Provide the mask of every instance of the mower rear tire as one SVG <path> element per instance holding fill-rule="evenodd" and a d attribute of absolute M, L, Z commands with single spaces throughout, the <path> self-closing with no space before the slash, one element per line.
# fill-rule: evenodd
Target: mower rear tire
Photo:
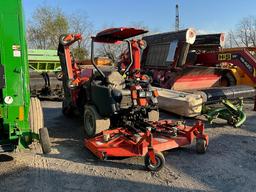
<path fill-rule="evenodd" d="M 110 119 L 108 118 L 102 118 L 98 113 L 95 107 L 90 105 L 86 105 L 85 107 L 84 114 L 84 130 L 86 138 L 90 138 L 94 137 L 94 136 L 102 131 L 106 130 L 110 128 Z"/>
<path fill-rule="evenodd" d="M 155 155 L 156 160 L 156 164 L 155 165 L 151 162 L 149 154 L 147 153 L 145 157 L 145 165 L 146 169 L 153 172 L 157 172 L 161 170 L 164 166 L 165 164 L 165 160 L 164 155 L 160 152 L 156 152 Z"/>
<path fill-rule="evenodd" d="M 198 154 L 204 154 L 207 150 L 208 147 L 207 144 L 206 140 L 202 138 L 198 138 L 200 139 L 196 139 L 196 150 Z"/>
<path fill-rule="evenodd" d="M 49 136 L 48 129 L 44 127 L 44 128 L 39 129 L 39 139 L 42 149 L 43 153 L 46 154 L 50 153 L 51 151 L 51 144 Z"/>

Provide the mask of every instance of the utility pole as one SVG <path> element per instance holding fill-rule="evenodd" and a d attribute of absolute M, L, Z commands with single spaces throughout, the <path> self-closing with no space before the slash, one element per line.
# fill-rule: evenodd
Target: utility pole
<path fill-rule="evenodd" d="M 179 7 L 177 3 L 176 6 L 176 11 L 175 24 L 175 31 L 179 31 Z"/>

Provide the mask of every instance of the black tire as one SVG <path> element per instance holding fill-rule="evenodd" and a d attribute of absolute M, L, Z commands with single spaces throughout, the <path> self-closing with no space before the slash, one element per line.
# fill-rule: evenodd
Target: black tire
<path fill-rule="evenodd" d="M 39 129 L 44 127 L 44 122 L 43 113 L 40 101 L 38 98 L 34 97 L 33 96 L 30 100 L 29 118 L 31 132 L 35 134 L 39 134 Z"/>
<path fill-rule="evenodd" d="M 42 128 L 40 129 L 39 130 L 39 139 L 42 149 L 43 153 L 46 154 L 51 152 L 51 144 L 49 136 L 48 129 L 46 128 Z"/>
<path fill-rule="evenodd" d="M 145 157 L 145 163 L 144 161 L 146 169 L 150 171 L 157 172 L 161 170 L 165 164 L 165 160 L 164 156 L 161 152 L 157 152 L 156 154 L 155 152 L 155 157 L 157 162 L 156 165 L 153 165 L 150 160 L 149 154 L 147 153 Z"/>
<path fill-rule="evenodd" d="M 87 105 L 85 106 L 84 115 L 84 131 L 85 135 L 87 138 L 91 138 L 95 136 L 97 134 L 104 130 L 105 130 L 109 129 L 110 125 L 110 120 L 107 118 L 105 119 L 100 116 L 94 106 Z"/>
<path fill-rule="evenodd" d="M 62 103 L 62 112 L 64 116 L 68 117 L 72 117 L 74 115 L 74 111 L 72 107 L 72 106 L 66 104 L 65 99 Z"/>
<path fill-rule="evenodd" d="M 236 80 L 234 76 L 229 72 L 226 73 L 226 74 L 222 76 L 221 81 L 221 86 L 232 86 L 236 85 Z"/>
<path fill-rule="evenodd" d="M 207 150 L 208 146 L 205 139 L 199 138 L 201 139 L 196 139 L 196 150 L 198 154 L 204 154 Z"/>

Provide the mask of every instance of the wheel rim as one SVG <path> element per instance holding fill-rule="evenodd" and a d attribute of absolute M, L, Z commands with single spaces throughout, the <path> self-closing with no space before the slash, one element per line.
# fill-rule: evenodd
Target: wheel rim
<path fill-rule="evenodd" d="M 151 161 L 149 157 L 149 167 L 153 169 L 156 169 L 161 166 L 161 161 L 159 157 L 157 156 L 155 156 L 156 162 L 155 166 Z"/>

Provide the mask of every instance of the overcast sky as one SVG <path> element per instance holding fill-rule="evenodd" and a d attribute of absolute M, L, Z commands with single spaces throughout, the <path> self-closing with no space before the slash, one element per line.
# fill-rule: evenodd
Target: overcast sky
<path fill-rule="evenodd" d="M 26 19 L 32 16 L 35 9 L 39 6 L 47 5 L 60 8 L 67 13 L 81 12 L 82 15 L 87 15 L 89 20 L 93 23 L 95 30 L 99 30 L 107 26 L 116 26 L 116 27 L 129 25 L 138 23 L 142 23 L 147 26 L 152 30 L 160 32 L 169 31 L 174 28 L 175 18 L 175 4 L 178 3 L 180 7 L 180 22 L 182 27 L 192 27 L 202 32 L 225 32 L 235 27 L 238 22 L 244 17 L 256 15 L 256 1 L 254 0 L 175 0 L 131 0 L 127 1 L 119 0 L 72 0 L 74 1 L 66 0 L 23 0 Z"/>

